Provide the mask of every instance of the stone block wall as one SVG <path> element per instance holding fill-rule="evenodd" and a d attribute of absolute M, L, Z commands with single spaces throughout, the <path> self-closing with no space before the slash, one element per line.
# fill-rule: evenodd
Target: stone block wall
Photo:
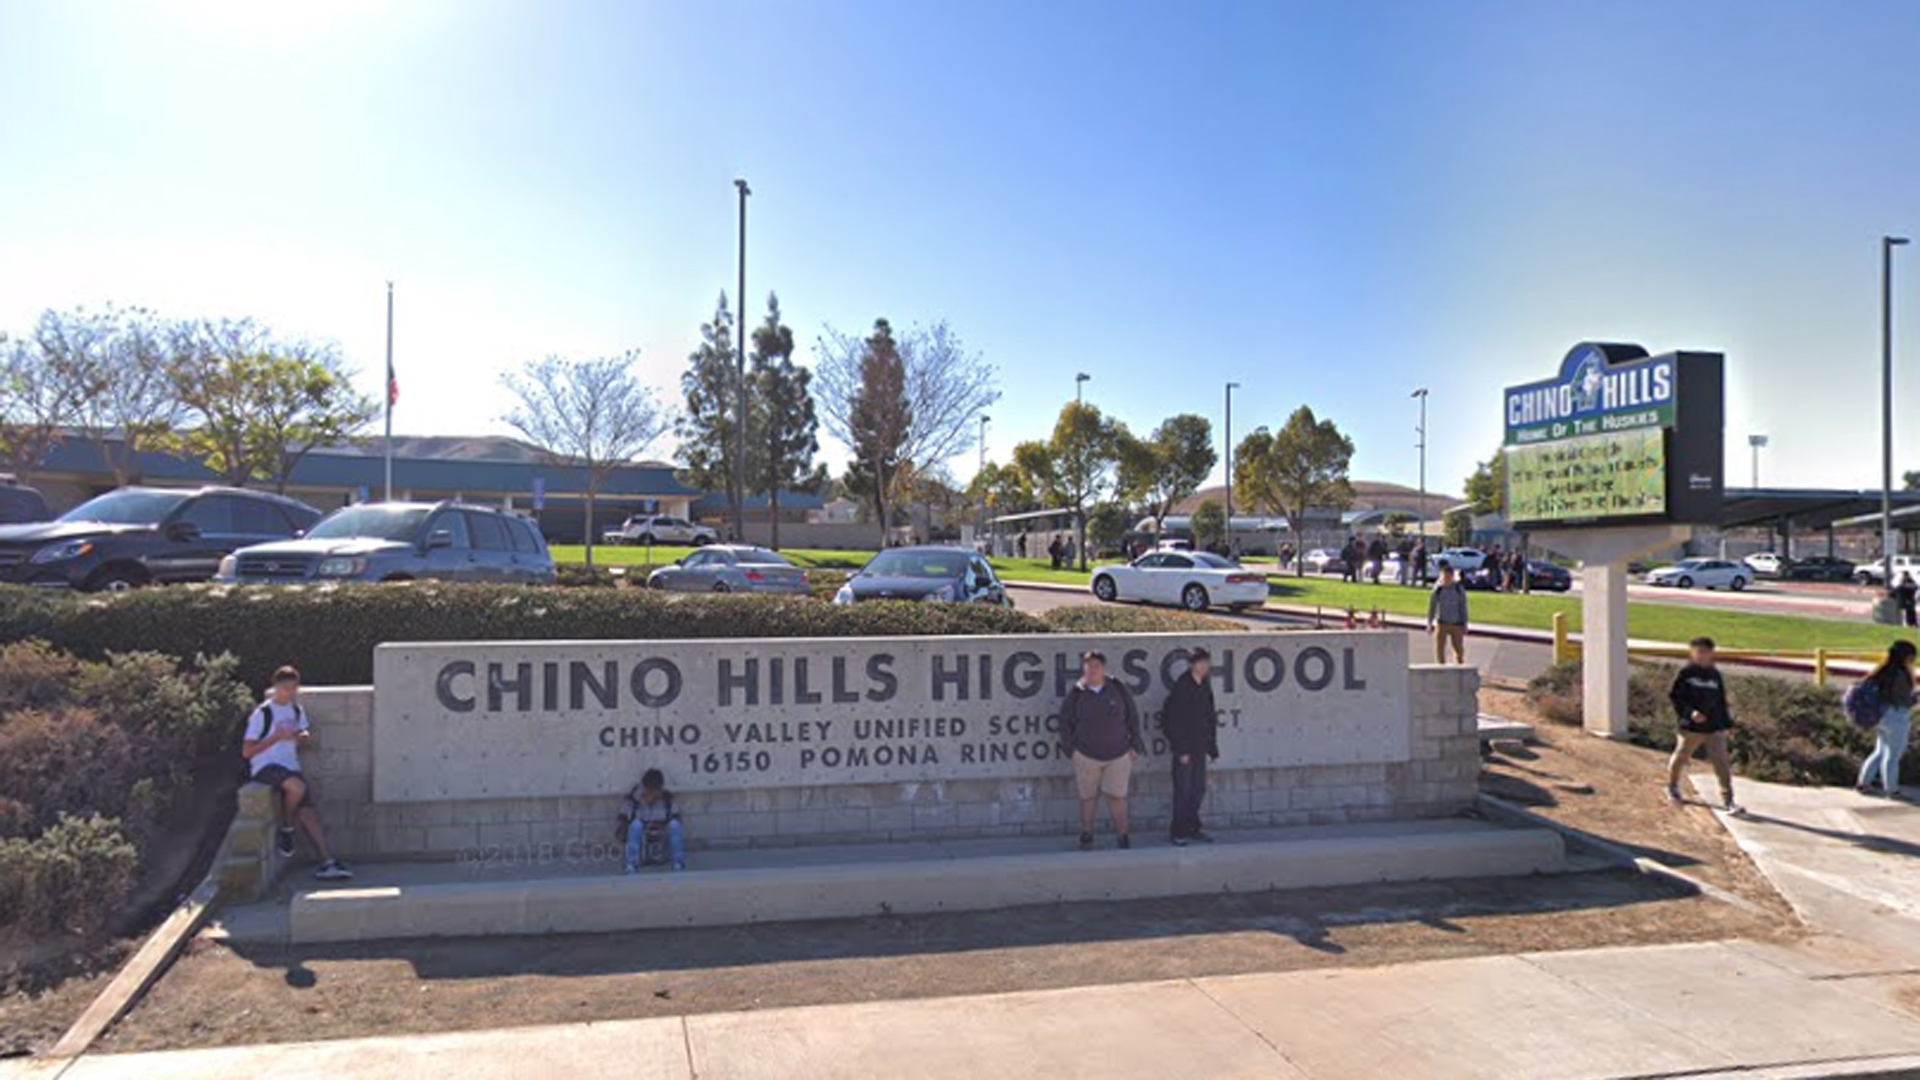
<path fill-rule="evenodd" d="M 323 821 L 342 857 L 362 859 L 437 858 L 447 859 L 604 858 L 613 841 L 620 797 L 516 799 L 383 804 L 372 801 L 373 688 L 309 688 L 303 694 L 316 734 L 304 757 Z M 1070 835 L 1078 830 L 1078 806 L 1065 763 L 1059 777 L 1040 779 L 873 784 L 697 792 L 676 795 L 692 849 L 1030 835 Z M 1478 774 L 1477 671 L 1469 667 L 1417 665 L 1411 669 L 1411 761 L 1352 765 L 1237 770 L 1226 756 L 1210 770 L 1205 818 L 1212 827 L 1311 825 L 1455 815 L 1473 806 Z M 1144 758 L 1136 768 L 1130 807 L 1135 830 L 1143 835 L 1167 828 L 1172 790 L 1165 756 Z"/>

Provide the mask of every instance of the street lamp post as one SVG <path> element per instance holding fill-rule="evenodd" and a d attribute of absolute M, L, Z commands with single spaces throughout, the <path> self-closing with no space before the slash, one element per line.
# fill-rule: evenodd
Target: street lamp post
<path fill-rule="evenodd" d="M 1882 552 L 1886 584 L 1890 587 L 1894 584 L 1893 571 L 1894 551 L 1891 498 L 1893 486 L 1893 373 L 1892 258 L 1893 248 L 1909 243 L 1906 237 L 1882 236 L 1882 444 L 1883 471 L 1882 506 Z"/>
<path fill-rule="evenodd" d="M 1236 382 L 1228 381 L 1225 386 L 1224 442 L 1226 469 L 1225 475 L 1226 527 L 1226 544 L 1230 556 L 1233 549 L 1233 452 L 1231 435 L 1232 401 L 1233 391 L 1241 385 Z"/>
<path fill-rule="evenodd" d="M 1751 486 L 1757 490 L 1760 485 L 1760 450 L 1769 445 L 1769 436 L 1762 434 L 1749 434 L 1748 440 L 1751 451 L 1752 468 L 1751 473 Z"/>
<path fill-rule="evenodd" d="M 1428 388 L 1422 387 L 1412 392 L 1410 396 L 1419 400 L 1419 421 L 1416 431 L 1418 438 L 1417 447 L 1419 454 L 1419 531 L 1424 539 L 1427 504 L 1426 465 L 1427 441 L 1427 405 L 1429 394 Z"/>
<path fill-rule="evenodd" d="M 989 415 L 982 413 L 979 417 L 979 464 L 975 480 L 984 475 L 986 460 L 987 427 L 991 419 Z M 983 486 L 980 490 L 979 531 L 984 543 L 987 505 L 987 491 Z"/>
<path fill-rule="evenodd" d="M 1091 379 L 1091 375 L 1084 373 L 1077 373 L 1075 377 L 1076 387 L 1076 404 L 1081 404 L 1083 399 L 1082 392 L 1083 384 Z"/>
<path fill-rule="evenodd" d="M 747 416 L 746 349 L 748 319 L 745 282 L 747 200 L 751 192 L 745 178 L 736 178 L 734 182 L 738 193 L 738 245 L 735 343 L 736 349 L 736 449 L 732 469 L 735 494 L 733 501 L 733 529 L 735 542 L 744 542 L 745 461 L 747 454 Z"/>

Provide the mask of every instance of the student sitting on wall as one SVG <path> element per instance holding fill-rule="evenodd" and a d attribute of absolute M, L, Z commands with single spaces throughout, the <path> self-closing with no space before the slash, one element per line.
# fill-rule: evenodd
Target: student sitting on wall
<path fill-rule="evenodd" d="M 624 873 L 635 874 L 642 865 L 669 864 L 673 871 L 682 871 L 686 867 L 682 822 L 673 805 L 673 796 L 664 788 L 664 774 L 655 767 L 644 772 L 640 785 L 631 791 L 623 806 L 620 817 L 619 835 L 625 844 Z"/>

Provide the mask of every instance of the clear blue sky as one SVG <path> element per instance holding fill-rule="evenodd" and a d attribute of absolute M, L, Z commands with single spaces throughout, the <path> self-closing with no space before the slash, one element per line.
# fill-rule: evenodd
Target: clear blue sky
<path fill-rule="evenodd" d="M 1304 401 L 1354 435 L 1359 477 L 1414 481 L 1413 386 L 1432 387 L 1431 486 L 1449 489 L 1498 442 L 1500 386 L 1546 376 L 1574 341 L 1599 338 L 1728 353 L 1730 477 L 1745 481 L 1747 432 L 1769 432 L 1768 483 L 1877 484 L 1878 235 L 1920 228 L 1920 4 L 1900 2 L 1196 2 L 673 2 L 0 0 L 0 327 L 23 330 L 41 307 L 119 301 L 179 314 L 256 314 L 288 332 L 337 339 L 378 392 L 385 279 L 399 282 L 400 429 L 441 434 L 501 430 L 497 373 L 535 354 L 643 350 L 645 372 L 671 402 L 699 324 L 734 278 L 734 176 L 751 179 L 749 288 L 756 309 L 775 288 L 798 334 L 945 318 L 1003 372 L 989 453 L 1042 433 L 1084 369 L 1091 399 L 1141 430 L 1174 410 L 1219 415 L 1224 382 L 1240 380 L 1235 428 L 1277 423 Z M 1909 250 L 1901 284 L 1902 407 L 1920 406 L 1920 256 Z M 1902 425 L 1901 467 L 1920 467 L 1920 425 Z"/>

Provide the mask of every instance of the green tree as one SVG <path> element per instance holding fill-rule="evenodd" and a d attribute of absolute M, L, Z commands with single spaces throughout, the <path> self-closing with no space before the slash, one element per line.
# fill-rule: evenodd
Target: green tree
<path fill-rule="evenodd" d="M 1130 524 L 1130 518 L 1125 507 L 1116 502 L 1108 501 L 1100 504 L 1092 510 L 1088 517 L 1087 532 L 1089 540 L 1102 555 L 1122 549 Z"/>
<path fill-rule="evenodd" d="M 1247 437 L 1235 450 L 1235 489 L 1245 507 L 1267 506 L 1284 514 L 1294 535 L 1296 550 L 1303 550 L 1303 526 L 1310 510 L 1344 510 L 1354 500 L 1349 475 L 1353 444 L 1331 420 L 1318 420 L 1309 406 L 1296 408 L 1280 431 L 1270 432 L 1262 426 Z M 1296 573 L 1304 573 L 1304 567 L 1296 562 Z"/>
<path fill-rule="evenodd" d="M 637 376 L 638 350 L 614 356 L 585 360 L 571 360 L 554 356 L 527 362 L 519 372 L 503 375 L 502 382 L 516 400 L 516 407 L 503 418 L 558 467 L 579 467 L 584 479 L 586 565 L 592 565 L 595 536 L 594 513 L 599 492 L 615 468 L 639 456 L 671 427 L 648 386 Z"/>
<path fill-rule="evenodd" d="M 1506 462 L 1504 449 L 1497 450 L 1488 460 L 1478 463 L 1474 472 L 1465 480 L 1465 496 L 1475 514 L 1504 514 L 1506 506 Z"/>
<path fill-rule="evenodd" d="M 30 478 L 59 443 L 64 429 L 76 420 L 81 402 L 92 388 L 83 371 L 77 371 L 33 341 L 0 337 L 0 462 L 23 479 Z"/>
<path fill-rule="evenodd" d="M 889 500 L 899 472 L 909 466 L 903 456 L 912 432 L 914 413 L 907 396 L 907 371 L 886 318 L 876 320 L 873 333 L 863 342 L 858 367 L 858 380 L 848 400 L 846 426 L 852 458 L 846 475 L 849 486 L 864 493 L 872 505 L 881 528 L 881 545 L 885 547 L 889 525 Z"/>
<path fill-rule="evenodd" d="M 1045 465 L 1034 462 L 1046 479 L 1045 489 L 1073 512 L 1080 569 L 1087 569 L 1086 523 L 1089 509 L 1113 492 L 1120 451 L 1128 437 L 1124 427 L 1106 417 L 1096 406 L 1075 401 L 1063 407 L 1045 450 Z M 1029 462 L 1022 458 L 1023 469 Z"/>
<path fill-rule="evenodd" d="M 374 399 L 355 390 L 337 351 L 330 345 L 280 340 L 255 322 L 242 319 L 185 324 L 175 329 L 170 376 L 172 391 L 189 416 L 189 423 L 157 440 L 158 445 L 201 462 L 231 485 L 269 484 L 283 493 L 298 462 L 316 446 L 343 444 L 359 433 L 376 415 Z"/>
<path fill-rule="evenodd" d="M 1208 498 L 1201 501 L 1192 514 L 1190 523 L 1193 543 L 1197 549 L 1211 549 L 1224 544 L 1227 521 L 1224 507 L 1220 501 Z"/>
<path fill-rule="evenodd" d="M 99 312 L 78 308 L 65 312 L 46 311 L 36 325 L 35 338 L 44 354 L 58 357 L 85 390 L 77 404 L 72 422 L 80 437 L 94 443 L 119 486 L 137 481 L 140 453 L 161 443 L 177 429 L 187 413 L 172 380 L 175 357 L 170 345 L 171 328 L 143 309 L 123 309 L 109 306 Z"/>
<path fill-rule="evenodd" d="M 1020 513 L 1037 509 L 1033 490 L 1024 474 L 1017 464 L 1003 465 L 989 461 L 985 468 L 976 473 L 967 488 L 968 497 L 976 505 L 984 507 L 990 516 Z"/>
<path fill-rule="evenodd" d="M 1212 443 L 1210 421 L 1196 414 L 1180 414 L 1167 418 L 1145 439 L 1126 439 L 1120 447 L 1118 481 L 1119 491 L 1153 518 L 1157 533 L 1176 504 L 1196 492 L 1219 461 Z"/>
<path fill-rule="evenodd" d="M 713 318 L 700 327 L 701 343 L 691 354 L 681 381 L 685 405 L 676 426 L 685 483 L 699 490 L 722 492 L 727 502 L 728 522 L 735 520 L 734 511 L 743 496 L 736 481 L 734 465 L 739 448 L 737 359 L 734 352 L 735 320 L 724 291 L 719 296 Z"/>
<path fill-rule="evenodd" d="M 1472 514 L 1470 510 L 1458 508 L 1447 511 L 1443 518 L 1443 537 L 1446 545 L 1455 547 L 1468 546 L 1472 543 L 1473 531 Z"/>
<path fill-rule="evenodd" d="M 811 387 L 811 371 L 792 362 L 795 345 L 793 331 L 783 324 L 777 296 L 769 294 L 766 321 L 754 331 L 749 375 L 751 396 L 749 470 L 754 490 L 768 496 L 772 548 L 780 548 L 779 500 L 782 490 L 816 490 L 825 477 L 814 468 L 818 423 Z"/>

